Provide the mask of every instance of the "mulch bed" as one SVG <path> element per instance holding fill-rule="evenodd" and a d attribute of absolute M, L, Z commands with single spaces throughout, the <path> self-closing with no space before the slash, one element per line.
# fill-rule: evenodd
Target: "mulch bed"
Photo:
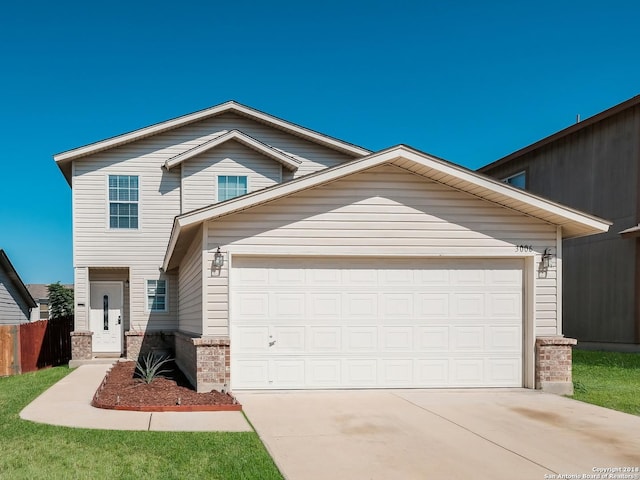
<path fill-rule="evenodd" d="M 152 411 L 205 411 L 228 410 L 241 410 L 241 406 L 234 397 L 228 394 L 215 391 L 204 393 L 198 393 L 193 389 L 184 375 L 173 363 L 165 366 L 170 372 L 148 384 L 142 382 L 134 376 L 135 368 L 135 361 L 117 362 L 107 374 L 103 382 L 94 395 L 92 405 L 99 408 L 121 410 Z"/>

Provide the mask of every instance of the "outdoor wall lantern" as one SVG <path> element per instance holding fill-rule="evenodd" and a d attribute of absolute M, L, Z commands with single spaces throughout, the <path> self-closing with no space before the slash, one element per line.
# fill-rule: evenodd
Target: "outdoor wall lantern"
<path fill-rule="evenodd" d="M 552 255 L 551 250 L 550 248 L 545 248 L 541 258 L 541 269 L 545 271 L 549 269 L 551 262 Z"/>
<path fill-rule="evenodd" d="M 216 269 L 220 269 L 223 267 L 224 261 L 224 255 L 221 253 L 219 245 L 214 255 L 213 263 L 213 267 Z"/>

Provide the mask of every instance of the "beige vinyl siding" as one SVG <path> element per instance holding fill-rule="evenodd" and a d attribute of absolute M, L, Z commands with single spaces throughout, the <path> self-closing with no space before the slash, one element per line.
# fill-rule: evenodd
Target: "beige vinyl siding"
<path fill-rule="evenodd" d="M 139 332 L 148 330 L 152 331 L 173 330 L 177 329 L 177 319 L 178 283 L 175 275 L 161 273 L 157 267 L 138 266 L 129 268 L 129 288 L 123 287 L 123 323 L 125 332 L 129 330 Z M 168 308 L 166 312 L 149 312 L 146 308 L 146 281 L 159 279 L 166 279 L 167 296 L 166 300 Z M 127 270 L 119 269 L 95 269 L 89 269 L 89 283 L 99 281 L 114 281 L 125 282 L 127 278 Z"/>
<path fill-rule="evenodd" d="M 536 336 L 554 336 L 558 334 L 557 311 L 557 296 L 558 288 L 557 273 L 555 268 L 550 268 L 544 276 L 536 274 L 536 302 L 535 304 L 536 312 L 535 316 L 536 320 L 536 327 L 535 332 Z M 539 254 L 536 259 L 536 268 L 540 260 Z"/>
<path fill-rule="evenodd" d="M 176 275 L 161 273 L 157 266 L 141 267 L 132 268 L 131 273 L 130 287 L 132 299 L 139 299 L 139 301 L 131 301 L 131 330 L 138 331 L 143 331 L 147 330 L 151 331 L 176 330 L 178 321 L 177 315 L 178 307 L 178 281 Z M 167 296 L 167 311 L 163 312 L 149 312 L 146 308 L 146 280 L 160 280 L 162 279 L 166 280 Z"/>
<path fill-rule="evenodd" d="M 186 210 L 181 207 L 181 168 L 191 169 L 190 162 L 202 160 L 197 158 L 169 171 L 163 168 L 165 161 L 229 130 L 238 129 L 262 142 L 284 151 L 303 162 L 296 174 L 300 175 L 350 160 L 349 156 L 321 146 L 261 123 L 233 114 L 224 114 L 75 160 L 73 166 L 72 193 L 74 252 L 74 265 L 76 269 L 76 303 L 85 303 L 78 310 L 75 329 L 86 331 L 89 299 L 89 292 L 87 267 L 130 267 L 130 328 L 158 330 L 176 327 L 178 315 L 177 294 L 177 279 L 168 276 L 168 311 L 164 313 L 146 313 L 146 280 L 161 278 L 160 271 L 175 216 Z M 139 179 L 139 230 L 112 230 L 108 228 L 108 175 L 137 175 Z M 259 173 L 248 180 L 251 189 L 262 188 L 280 180 L 280 164 L 270 159 L 264 159 L 252 151 L 241 150 L 234 141 L 219 147 L 219 152 L 242 151 L 242 156 L 249 159 L 248 172 L 254 165 Z M 200 190 L 197 196 L 184 198 L 189 207 L 215 203 L 215 191 L 211 191 L 211 200 Z M 217 155 L 215 149 L 202 157 Z M 87 285 L 78 288 L 79 282 Z"/>
<path fill-rule="evenodd" d="M 204 320 L 204 335 L 209 336 L 224 336 L 229 334 L 228 326 L 229 310 L 228 295 L 229 265 L 226 259 L 223 268 L 216 272 L 211 272 L 210 267 L 214 258 L 214 251 L 208 251 L 205 257 L 205 271 L 207 271 L 206 298 L 206 317 Z"/>
<path fill-rule="evenodd" d="M 180 331 L 197 335 L 201 335 L 203 328 L 203 265 L 202 242 L 202 235 L 200 232 L 196 237 L 186 254 L 183 263 L 180 268 L 178 276 L 179 288 L 179 303 L 178 307 L 179 319 L 178 328 Z"/>
<path fill-rule="evenodd" d="M 179 213 L 180 195 L 179 172 L 164 172 L 160 164 L 152 162 L 144 158 L 133 158 L 125 162 L 114 162 L 102 154 L 85 160 L 75 167 L 76 176 L 74 180 L 74 243 L 75 262 L 77 266 L 106 266 L 113 267 L 149 263 L 160 264 L 163 256 L 174 218 Z M 108 179 L 109 175 L 137 175 L 139 179 L 139 229 L 109 229 Z M 128 155 L 136 155 L 132 150 Z"/>
<path fill-rule="evenodd" d="M 294 178 L 348 161 L 353 159 L 354 157 L 336 151 L 259 122 L 234 113 L 226 113 L 164 134 L 172 136 L 174 143 L 172 156 L 192 148 L 216 137 L 226 131 L 238 130 L 302 162 L 297 171 L 292 173 L 285 170 L 285 179 Z M 190 136 L 183 135 L 188 131 Z"/>
<path fill-rule="evenodd" d="M 217 175 L 247 176 L 247 193 L 271 186 L 281 182 L 282 176 L 282 168 L 280 163 L 257 152 L 235 141 L 229 141 L 222 145 L 186 161 L 182 165 L 182 211 L 188 211 L 211 205 L 217 202 Z"/>
<path fill-rule="evenodd" d="M 179 214 L 180 201 L 179 172 L 166 172 L 161 168 L 161 164 L 144 157 L 134 158 L 145 150 L 142 145 L 132 144 L 123 147 L 114 152 L 98 154 L 78 162 L 74 168 L 74 260 L 76 267 L 128 267 L 131 299 L 128 303 L 130 308 L 125 327 L 135 330 L 158 330 L 175 328 L 177 313 L 176 281 L 168 277 L 168 311 L 161 313 L 146 313 L 146 279 L 160 279 L 160 269 L 174 217 Z M 108 197 L 108 175 L 137 175 L 139 179 L 139 229 L 110 229 L 108 223 L 109 202 Z M 88 303 L 88 289 L 84 297 L 78 294 L 76 300 Z"/>
<path fill-rule="evenodd" d="M 76 267 L 74 270 L 74 300 L 75 304 L 74 309 L 74 329 L 77 331 L 88 331 L 89 329 L 88 315 L 89 303 L 89 281 L 88 268 L 84 267 Z"/>
<path fill-rule="evenodd" d="M 296 172 L 296 176 L 347 161 L 350 157 L 248 119 L 232 114 L 225 114 L 74 161 L 73 186 L 74 226 L 74 265 L 79 266 L 124 266 L 143 262 L 161 265 L 174 217 L 181 213 L 180 202 L 180 167 L 167 172 L 162 166 L 166 160 L 226 131 L 237 128 L 259 140 L 282 150 L 304 162 Z M 140 187 L 140 228 L 136 230 L 109 230 L 108 225 L 108 206 L 107 187 L 108 175 L 138 175 Z M 262 174 L 271 180 L 258 181 L 257 186 L 270 184 L 275 178 L 272 170 L 268 175 Z M 277 162 L 271 160 L 271 169 L 280 168 Z"/>
<path fill-rule="evenodd" d="M 543 249 L 556 246 L 556 226 L 495 205 L 392 166 L 381 166 L 373 169 L 254 208 L 208 223 L 208 251 L 221 244 L 226 251 L 237 254 L 284 255 L 439 257 L 513 257 L 536 256 L 536 266 Z M 536 301 L 536 335 L 556 334 L 556 292 L 555 270 L 550 269 L 545 278 L 536 278 L 536 298 L 541 287 L 546 290 Z M 208 310 L 208 328 L 226 332 L 227 317 L 221 317 L 219 306 L 228 300 L 225 278 L 209 279 Z M 522 253 L 516 250 L 516 245 L 531 245 L 534 253 Z"/>

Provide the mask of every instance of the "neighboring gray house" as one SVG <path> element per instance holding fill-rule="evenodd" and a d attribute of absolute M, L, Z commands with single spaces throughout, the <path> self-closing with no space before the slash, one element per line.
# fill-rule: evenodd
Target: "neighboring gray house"
<path fill-rule="evenodd" d="M 103 355 L 136 358 L 142 350 L 174 348 L 177 362 L 197 388 L 269 389 L 535 386 L 563 391 L 571 390 L 570 342 L 563 338 L 561 311 L 562 240 L 608 231 L 608 222 L 546 200 L 406 146 L 397 146 L 375 153 L 231 101 L 226 103 L 59 154 L 54 157 L 72 190 L 75 299 L 74 361 Z"/>
<path fill-rule="evenodd" d="M 600 235 L 564 241 L 563 328 L 565 335 L 603 347 L 621 349 L 637 349 L 640 342 L 640 283 L 640 178 L 640 95 L 556 133 L 479 169 L 483 173 L 553 200 L 613 221 L 610 231 Z"/>
<path fill-rule="evenodd" d="M 0 325 L 12 325 L 30 322 L 30 310 L 37 307 L 36 303 L 19 276 L 9 259 L 4 250 L 0 249 Z"/>

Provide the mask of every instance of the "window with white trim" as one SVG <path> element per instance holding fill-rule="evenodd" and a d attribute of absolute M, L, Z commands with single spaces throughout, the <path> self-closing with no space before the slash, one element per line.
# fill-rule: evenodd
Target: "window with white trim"
<path fill-rule="evenodd" d="M 147 311 L 152 312 L 162 312 L 167 311 L 167 295 L 166 280 L 147 280 L 146 285 L 147 307 Z"/>
<path fill-rule="evenodd" d="M 238 176 L 222 175 L 218 176 L 217 193 L 217 198 L 219 202 L 233 198 L 247 193 L 247 176 Z"/>
<path fill-rule="evenodd" d="M 120 175 L 109 175 L 108 179 L 109 185 L 109 228 L 114 229 L 138 229 L 139 188 L 138 176 Z"/>
<path fill-rule="evenodd" d="M 520 172 L 505 178 L 501 181 L 518 188 L 522 189 L 526 189 L 526 171 Z"/>

